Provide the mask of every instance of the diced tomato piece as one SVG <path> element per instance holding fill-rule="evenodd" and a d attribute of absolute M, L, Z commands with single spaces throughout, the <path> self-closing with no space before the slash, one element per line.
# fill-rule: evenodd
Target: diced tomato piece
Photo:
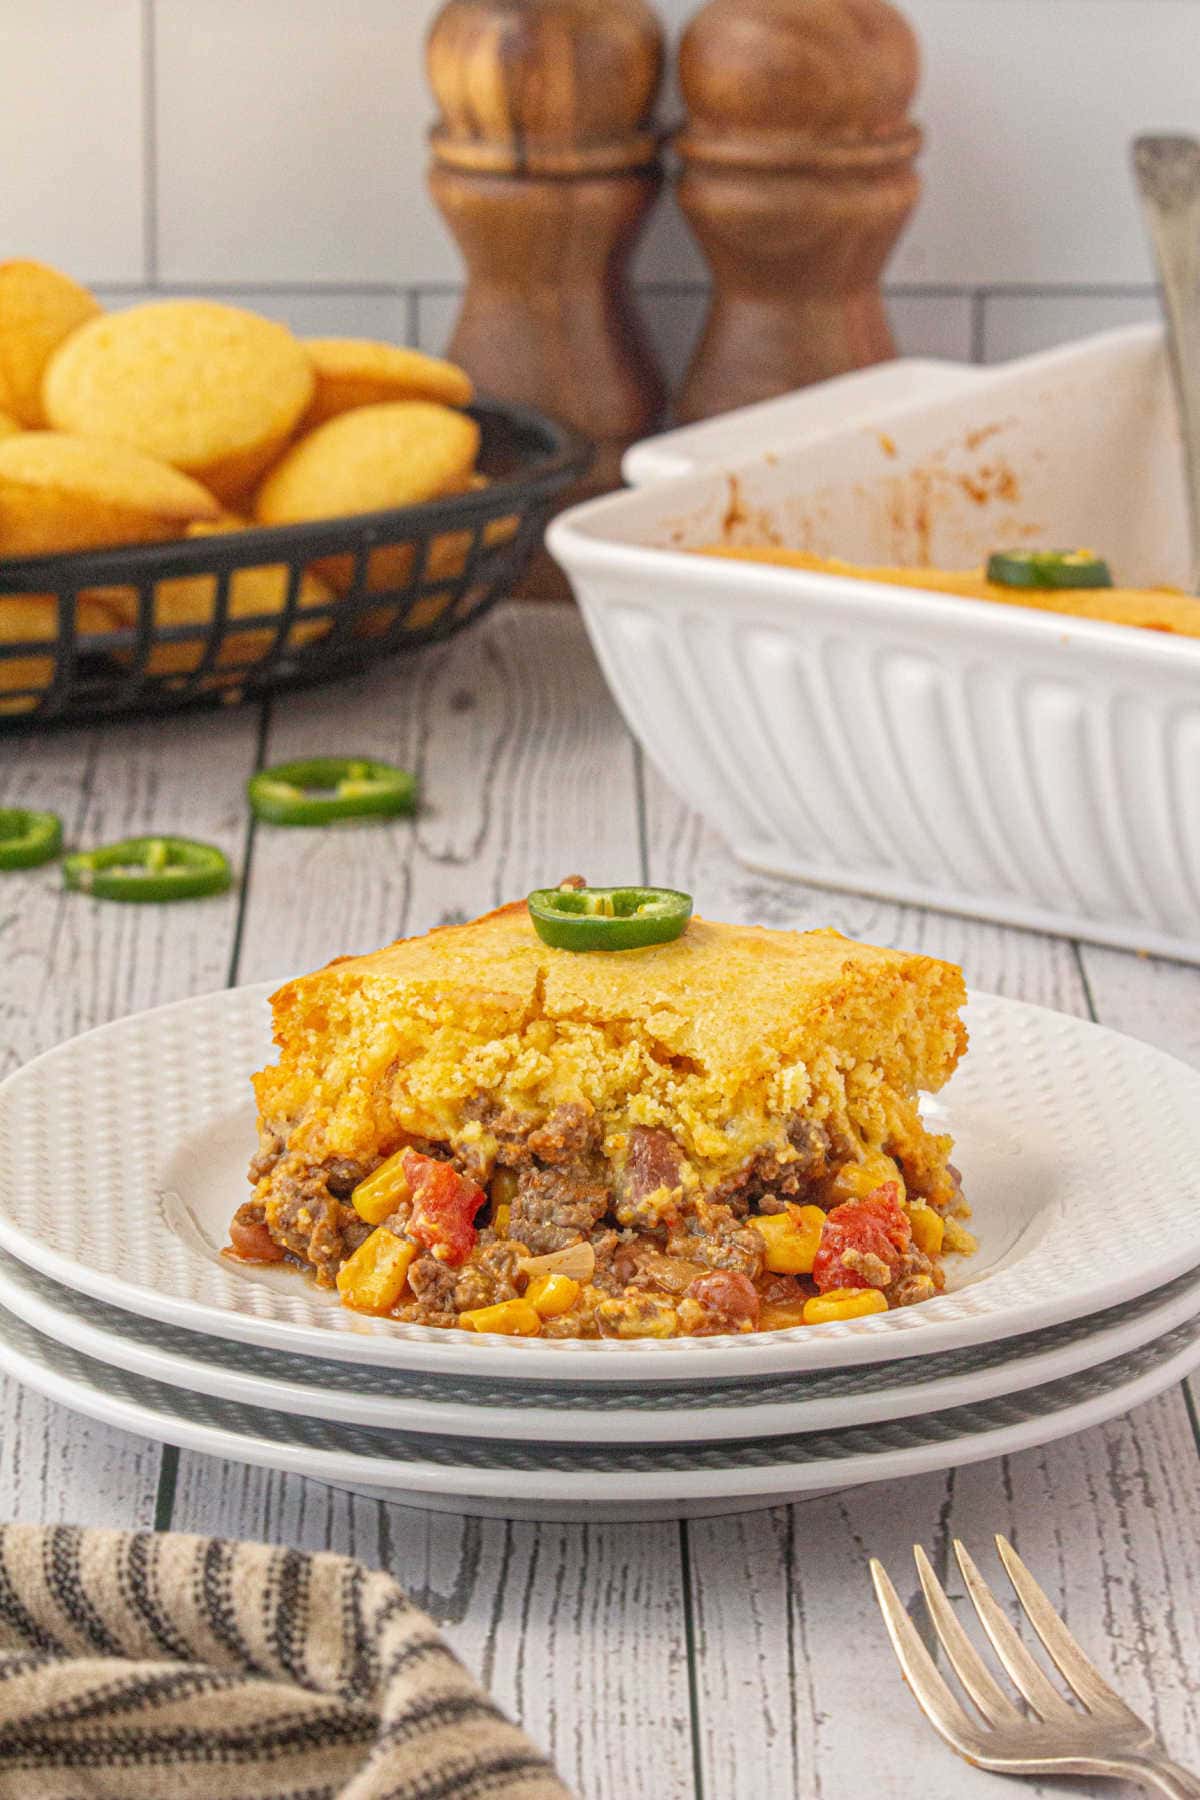
<path fill-rule="evenodd" d="M 751 1329 L 757 1327 L 760 1309 L 759 1295 L 748 1277 L 740 1272 L 717 1270 L 697 1278 L 688 1286 L 685 1297 L 697 1303 L 706 1316 L 699 1334 L 717 1334 L 739 1332 L 747 1321 Z"/>
<path fill-rule="evenodd" d="M 846 1202 L 829 1211 L 812 1271 L 812 1278 L 819 1291 L 887 1286 L 912 1242 L 910 1221 L 900 1204 L 898 1184 L 888 1181 L 863 1199 Z M 883 1279 L 873 1279 L 861 1270 L 860 1258 L 870 1256 L 887 1271 Z M 853 1256 L 850 1264 L 844 1260 L 848 1251 Z"/>
<path fill-rule="evenodd" d="M 273 1239 L 265 1222 L 252 1205 L 247 1204 L 238 1209 L 230 1225 L 230 1253 L 242 1261 L 262 1264 L 278 1262 L 284 1259 L 284 1249 Z"/>
<path fill-rule="evenodd" d="M 487 1197 L 482 1188 L 456 1171 L 451 1165 L 409 1149 L 404 1153 L 403 1168 L 413 1194 L 412 1209 L 404 1230 L 410 1240 L 431 1250 L 437 1259 L 451 1266 L 459 1266 L 468 1260 L 478 1237 L 472 1221 Z"/>

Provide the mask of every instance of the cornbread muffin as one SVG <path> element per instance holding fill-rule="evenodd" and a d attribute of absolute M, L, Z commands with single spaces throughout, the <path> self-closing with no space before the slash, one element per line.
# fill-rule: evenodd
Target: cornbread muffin
<path fill-rule="evenodd" d="M 204 300 L 169 300 L 145 304 L 95 320 L 80 330 L 55 354 L 46 371 L 42 397 L 49 422 L 62 429 L 120 440 L 191 475 L 230 505 L 248 493 L 286 443 L 311 401 L 314 384 L 312 365 L 300 343 L 284 326 L 242 309 Z"/>
<path fill-rule="evenodd" d="M 183 473 L 119 443 L 50 431 L 14 434 L 0 442 L 0 556 L 28 556 L 181 537 L 189 524 L 218 516 L 218 504 L 206 490 Z"/>
<path fill-rule="evenodd" d="M 423 583 L 457 580 L 465 572 L 474 536 L 473 528 L 465 527 L 437 534 L 430 540 L 422 573 Z M 411 578 L 415 562 L 415 548 L 411 544 L 383 545 L 372 551 L 367 562 L 365 585 L 368 592 L 383 593 L 402 589 Z M 406 629 L 423 629 L 436 620 L 456 597 L 453 588 L 431 593 L 422 593 L 406 611 Z M 519 527 L 519 518 L 510 516 L 487 521 L 482 530 L 483 545 L 490 550 L 511 541 Z M 385 633 L 394 621 L 397 608 L 385 606 L 362 615 L 355 623 L 356 636 L 376 636 Z M 327 558 L 320 567 L 339 593 L 348 592 L 354 571 L 351 558 Z M 488 485 L 486 477 L 475 472 L 466 483 L 456 484 L 452 492 L 474 492 Z"/>
<path fill-rule="evenodd" d="M 448 491 L 470 475 L 478 452 L 481 433 L 473 420 L 449 408 L 425 401 L 402 401 L 362 407 L 329 420 L 293 445 L 263 482 L 255 499 L 254 515 L 262 524 L 279 524 L 388 509 L 429 500 Z"/>
<path fill-rule="evenodd" d="M 0 411 L 0 439 L 14 435 L 20 432 L 22 428 L 19 422 L 8 413 Z"/>
<path fill-rule="evenodd" d="M 467 406 L 473 397 L 473 385 L 467 373 L 453 364 L 406 347 L 360 338 L 327 337 L 302 340 L 315 368 L 316 390 L 304 424 L 308 430 L 342 413 L 366 405 L 401 400 L 428 400 L 454 407 Z"/>
<path fill-rule="evenodd" d="M 0 594 L 0 645 L 53 642 L 58 634 L 58 600 L 51 594 Z M 37 703 L 37 695 L 15 697 L 14 691 L 29 688 L 44 691 L 51 681 L 54 667 L 53 654 L 0 659 L 0 715 L 31 710 Z M 100 599 L 81 594 L 76 601 L 75 629 L 79 635 L 109 632 L 117 628 L 121 621 Z"/>
<path fill-rule="evenodd" d="M 58 271 L 34 261 L 16 260 L 0 263 L 0 407 L 28 429 L 46 425 L 41 392 L 45 367 L 52 354 L 71 333 L 101 312 L 99 304 L 87 290 Z"/>
<path fill-rule="evenodd" d="M 290 982 L 272 998 L 279 1060 L 255 1076 L 261 1147 L 251 1166 L 253 1197 L 234 1219 L 232 1249 L 250 1261 L 295 1260 L 358 1307 L 416 1323 L 574 1336 L 674 1336 L 795 1326 L 836 1303 L 849 1317 L 927 1298 L 942 1287 L 941 1251 L 972 1247 L 956 1216 L 965 1210 L 948 1138 L 924 1130 L 917 1092 L 941 1088 L 964 1050 L 962 972 L 934 959 L 854 943 L 833 931 L 787 932 L 693 920 L 675 941 L 622 952 L 573 953 L 544 945 L 521 902 L 463 926 L 443 928 Z M 539 1282 L 559 1276 L 554 1310 Z"/>
<path fill-rule="evenodd" d="M 288 566 L 266 563 L 236 570 L 230 580 L 226 618 L 215 668 L 246 665 L 266 655 L 275 643 L 277 631 L 267 626 L 241 630 L 233 629 L 232 621 L 282 613 L 287 596 Z M 153 596 L 154 627 L 210 626 L 216 610 L 216 576 L 200 574 L 158 581 Z M 189 674 L 202 660 L 206 645 L 198 639 L 154 644 L 145 663 L 150 673 Z M 90 589 L 125 625 L 135 625 L 139 615 L 139 595 L 133 587 Z M 314 573 L 306 570 L 301 578 L 296 601 L 298 613 L 329 604 L 336 598 L 331 588 Z M 222 535 L 247 530 L 246 522 L 236 514 L 223 513 L 216 520 L 188 526 L 187 537 Z M 328 618 L 307 621 L 297 618 L 286 635 L 285 648 L 312 642 L 329 631 Z"/>
<path fill-rule="evenodd" d="M 861 579 L 991 601 L 1078 618 L 1086 618 L 1190 637 L 1200 637 L 1200 598 L 1171 589 L 1098 588 L 1062 589 L 1013 588 L 988 581 L 982 571 L 911 567 L 861 565 L 774 546 L 708 546 L 700 554 L 820 571 L 842 577 Z"/>

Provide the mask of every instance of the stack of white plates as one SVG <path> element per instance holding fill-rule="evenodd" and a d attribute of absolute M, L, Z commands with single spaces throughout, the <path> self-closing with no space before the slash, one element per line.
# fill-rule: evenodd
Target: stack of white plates
<path fill-rule="evenodd" d="M 218 993 L 106 1026 L 47 1053 L 0 1085 L 0 1368 L 75 1410 L 159 1440 L 434 1509 L 515 1517 L 646 1518 L 746 1510 L 813 1493 L 956 1465 L 1045 1442 L 1127 1410 L 1200 1366 L 1200 1203 L 1194 1151 L 1200 1074 L 1144 1045 L 1064 1015 L 981 995 L 967 1009 L 972 1051 L 928 1114 L 954 1136 L 981 1251 L 956 1269 L 950 1292 L 914 1308 L 837 1325 L 748 1337 L 634 1342 L 498 1339 L 362 1319 L 291 1271 L 242 1269 L 219 1254 L 256 1137 L 247 1075 L 270 1058 L 267 986 Z"/>

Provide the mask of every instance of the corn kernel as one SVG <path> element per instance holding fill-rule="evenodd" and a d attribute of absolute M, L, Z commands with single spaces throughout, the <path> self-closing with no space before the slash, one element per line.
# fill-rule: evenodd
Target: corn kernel
<path fill-rule="evenodd" d="M 806 1300 L 803 1311 L 803 1322 L 809 1325 L 829 1323 L 866 1316 L 888 1310 L 886 1297 L 880 1290 L 873 1288 L 858 1289 L 836 1289 Z"/>
<path fill-rule="evenodd" d="M 537 1336 L 541 1329 L 541 1316 L 526 1298 L 516 1298 L 460 1313 L 458 1321 L 459 1328 L 478 1332 L 522 1336 Z"/>
<path fill-rule="evenodd" d="M 756 1216 L 750 1221 L 765 1241 L 765 1268 L 772 1273 L 797 1274 L 811 1274 L 827 1215 L 820 1207 L 789 1205 L 784 1213 Z"/>
<path fill-rule="evenodd" d="M 494 1205 L 509 1204 L 516 1197 L 519 1181 L 516 1171 L 505 1167 L 495 1170 L 489 1183 L 489 1193 Z"/>
<path fill-rule="evenodd" d="M 935 1257 L 941 1253 L 945 1232 L 944 1221 L 930 1206 L 918 1204 L 910 1208 L 909 1215 L 914 1245 L 928 1257 Z"/>
<path fill-rule="evenodd" d="M 378 1227 L 343 1264 L 336 1277 L 337 1287 L 344 1303 L 356 1310 L 377 1315 L 387 1314 L 394 1307 L 405 1286 L 409 1267 L 417 1254 L 417 1247 L 382 1227 Z"/>
<path fill-rule="evenodd" d="M 536 1278 L 530 1283 L 524 1296 L 542 1318 L 556 1317 L 569 1312 L 580 1294 L 580 1284 L 569 1277 L 558 1273 L 549 1273 Z"/>
<path fill-rule="evenodd" d="M 402 1164 L 407 1146 L 387 1159 L 368 1177 L 356 1186 L 351 1197 L 354 1208 L 366 1223 L 378 1226 L 392 1214 L 400 1202 L 411 1198 L 411 1189 Z"/>
<path fill-rule="evenodd" d="M 805 1324 L 804 1309 L 807 1302 L 803 1300 L 780 1302 L 765 1302 L 761 1305 L 758 1329 L 762 1331 L 771 1331 L 789 1329 Z"/>
<path fill-rule="evenodd" d="M 904 1199 L 906 1190 L 903 1175 L 893 1159 L 881 1153 L 870 1153 L 861 1162 L 844 1164 L 832 1179 L 833 1203 L 866 1198 L 886 1182 L 896 1182 L 900 1199 Z"/>
<path fill-rule="evenodd" d="M 511 1205 L 507 1203 L 502 1203 L 495 1206 L 492 1221 L 492 1229 L 498 1237 L 507 1237 L 511 1216 Z"/>

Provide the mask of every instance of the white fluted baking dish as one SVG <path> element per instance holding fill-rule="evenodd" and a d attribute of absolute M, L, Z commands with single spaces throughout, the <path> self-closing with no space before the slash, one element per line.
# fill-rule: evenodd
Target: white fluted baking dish
<path fill-rule="evenodd" d="M 1140 326 L 987 370 L 943 364 L 895 364 L 658 439 L 630 454 L 626 473 L 647 485 L 575 507 L 555 521 L 547 541 L 571 580 L 609 683 L 630 725 L 666 779 L 717 826 L 746 865 L 806 880 L 1200 962 L 1200 640 L 811 572 L 689 555 L 703 543 L 771 541 L 865 563 L 976 565 L 994 548 L 1023 543 L 1088 545 L 1107 557 L 1128 586 L 1186 581 L 1187 538 L 1181 456 L 1160 331 Z"/>

